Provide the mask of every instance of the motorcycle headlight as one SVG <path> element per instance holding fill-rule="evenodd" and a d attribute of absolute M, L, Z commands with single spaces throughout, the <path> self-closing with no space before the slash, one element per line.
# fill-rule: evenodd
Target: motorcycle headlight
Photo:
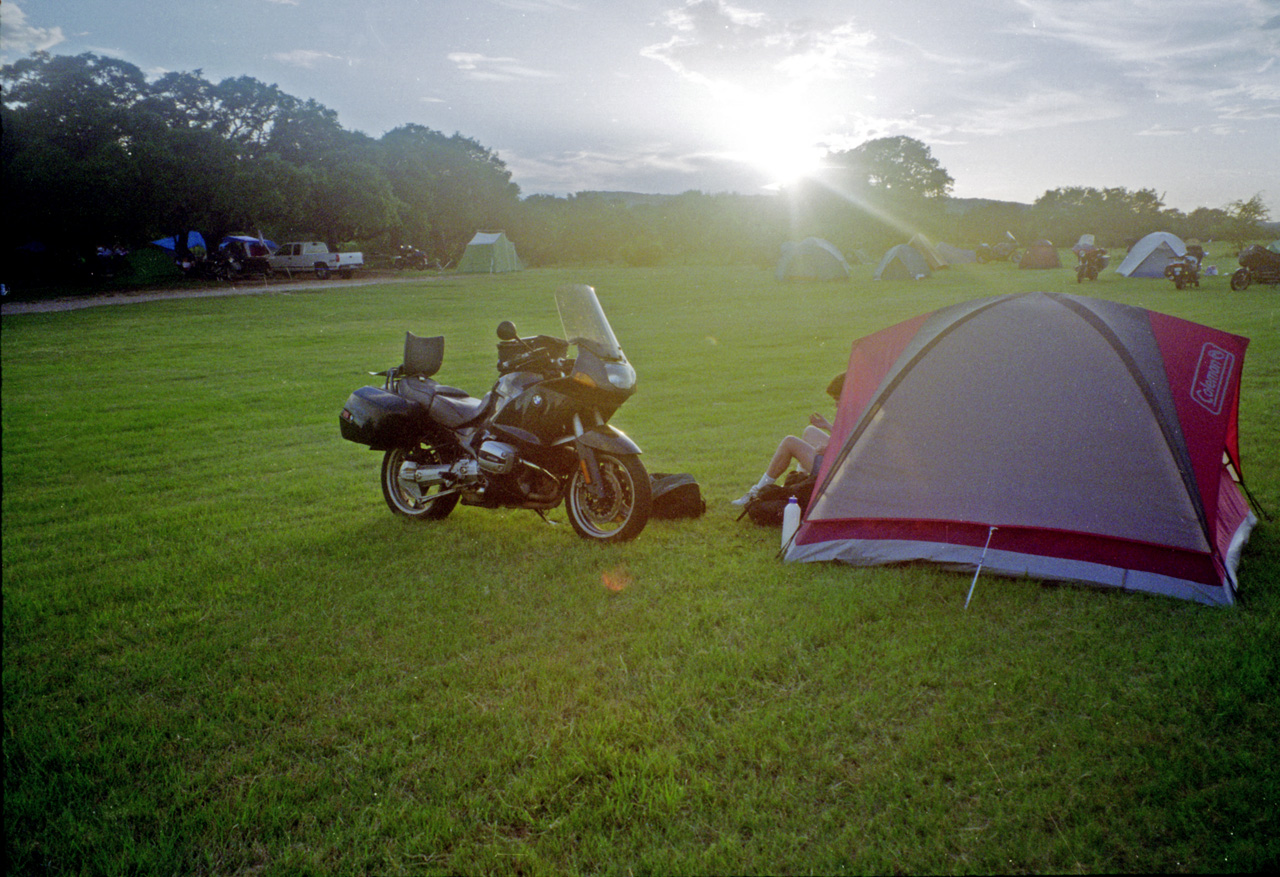
<path fill-rule="evenodd" d="M 634 368 L 624 361 L 623 363 L 610 363 L 606 365 L 606 375 L 610 384 L 618 390 L 629 390 L 635 387 L 636 381 L 636 374 Z"/>

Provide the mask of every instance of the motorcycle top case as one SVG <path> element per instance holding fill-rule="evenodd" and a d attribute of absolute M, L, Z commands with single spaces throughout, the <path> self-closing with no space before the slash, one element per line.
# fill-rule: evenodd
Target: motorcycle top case
<path fill-rule="evenodd" d="M 340 429 L 343 439 L 368 446 L 373 450 L 388 450 L 409 445 L 420 435 L 426 413 L 420 404 L 377 387 L 365 386 L 351 394 L 340 414 Z"/>

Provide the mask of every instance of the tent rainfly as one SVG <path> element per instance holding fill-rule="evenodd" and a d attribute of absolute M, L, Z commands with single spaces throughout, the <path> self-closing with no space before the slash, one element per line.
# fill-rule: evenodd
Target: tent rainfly
<path fill-rule="evenodd" d="M 467 246 L 456 270 L 460 273 L 502 273 L 523 270 L 514 245 L 503 232 L 477 232 Z"/>
<path fill-rule="evenodd" d="M 949 263 L 927 237 L 920 233 L 916 233 L 908 242 L 909 246 L 918 252 L 932 271 L 937 271 L 949 267 Z"/>
<path fill-rule="evenodd" d="M 851 268 L 841 252 L 831 242 L 815 237 L 810 237 L 798 242 L 783 243 L 781 257 L 776 267 L 775 275 L 778 280 L 849 280 L 851 275 Z"/>
<path fill-rule="evenodd" d="M 1211 604 L 1235 602 L 1239 556 L 1256 520 L 1242 491 L 1237 419 L 1242 364 L 1248 339 L 1145 309 L 1073 295 L 1038 292 L 975 300 L 916 317 L 854 342 L 828 452 L 818 471 L 818 485 L 784 557 L 789 561 L 841 561 L 861 566 L 926 560 L 953 569 L 1074 582 L 1159 594 Z"/>
<path fill-rule="evenodd" d="M 1154 232 L 1138 240 L 1115 271 L 1123 276 L 1143 278 L 1163 278 L 1165 268 L 1173 259 L 1186 256 L 1186 247 L 1183 241 L 1175 235 L 1167 232 Z"/>
<path fill-rule="evenodd" d="M 905 243 L 893 247 L 885 253 L 874 272 L 873 278 L 877 280 L 917 280 L 931 276 L 932 272 L 925 260 L 915 249 Z"/>

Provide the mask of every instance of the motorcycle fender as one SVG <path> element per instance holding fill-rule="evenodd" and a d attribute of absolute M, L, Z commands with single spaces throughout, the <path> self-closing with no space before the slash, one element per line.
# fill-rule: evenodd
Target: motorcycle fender
<path fill-rule="evenodd" d="M 599 497 L 603 492 L 595 450 L 626 455 L 642 453 L 639 446 L 623 433 L 608 425 L 603 425 L 581 435 L 576 439 L 576 447 L 581 465 L 587 477 L 588 488 L 594 496 Z"/>
<path fill-rule="evenodd" d="M 580 450 L 584 446 L 611 453 L 627 455 L 632 454 L 638 455 L 642 452 L 638 445 L 622 432 L 606 424 L 601 426 L 594 427 L 577 438 L 577 444 Z"/>

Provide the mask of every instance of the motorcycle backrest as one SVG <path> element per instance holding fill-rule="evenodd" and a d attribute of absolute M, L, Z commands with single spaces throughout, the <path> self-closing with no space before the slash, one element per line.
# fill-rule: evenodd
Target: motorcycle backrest
<path fill-rule="evenodd" d="M 444 348 L 444 336 L 420 337 L 406 331 L 403 367 L 405 376 L 414 376 L 431 377 L 439 370 L 443 362 Z"/>

